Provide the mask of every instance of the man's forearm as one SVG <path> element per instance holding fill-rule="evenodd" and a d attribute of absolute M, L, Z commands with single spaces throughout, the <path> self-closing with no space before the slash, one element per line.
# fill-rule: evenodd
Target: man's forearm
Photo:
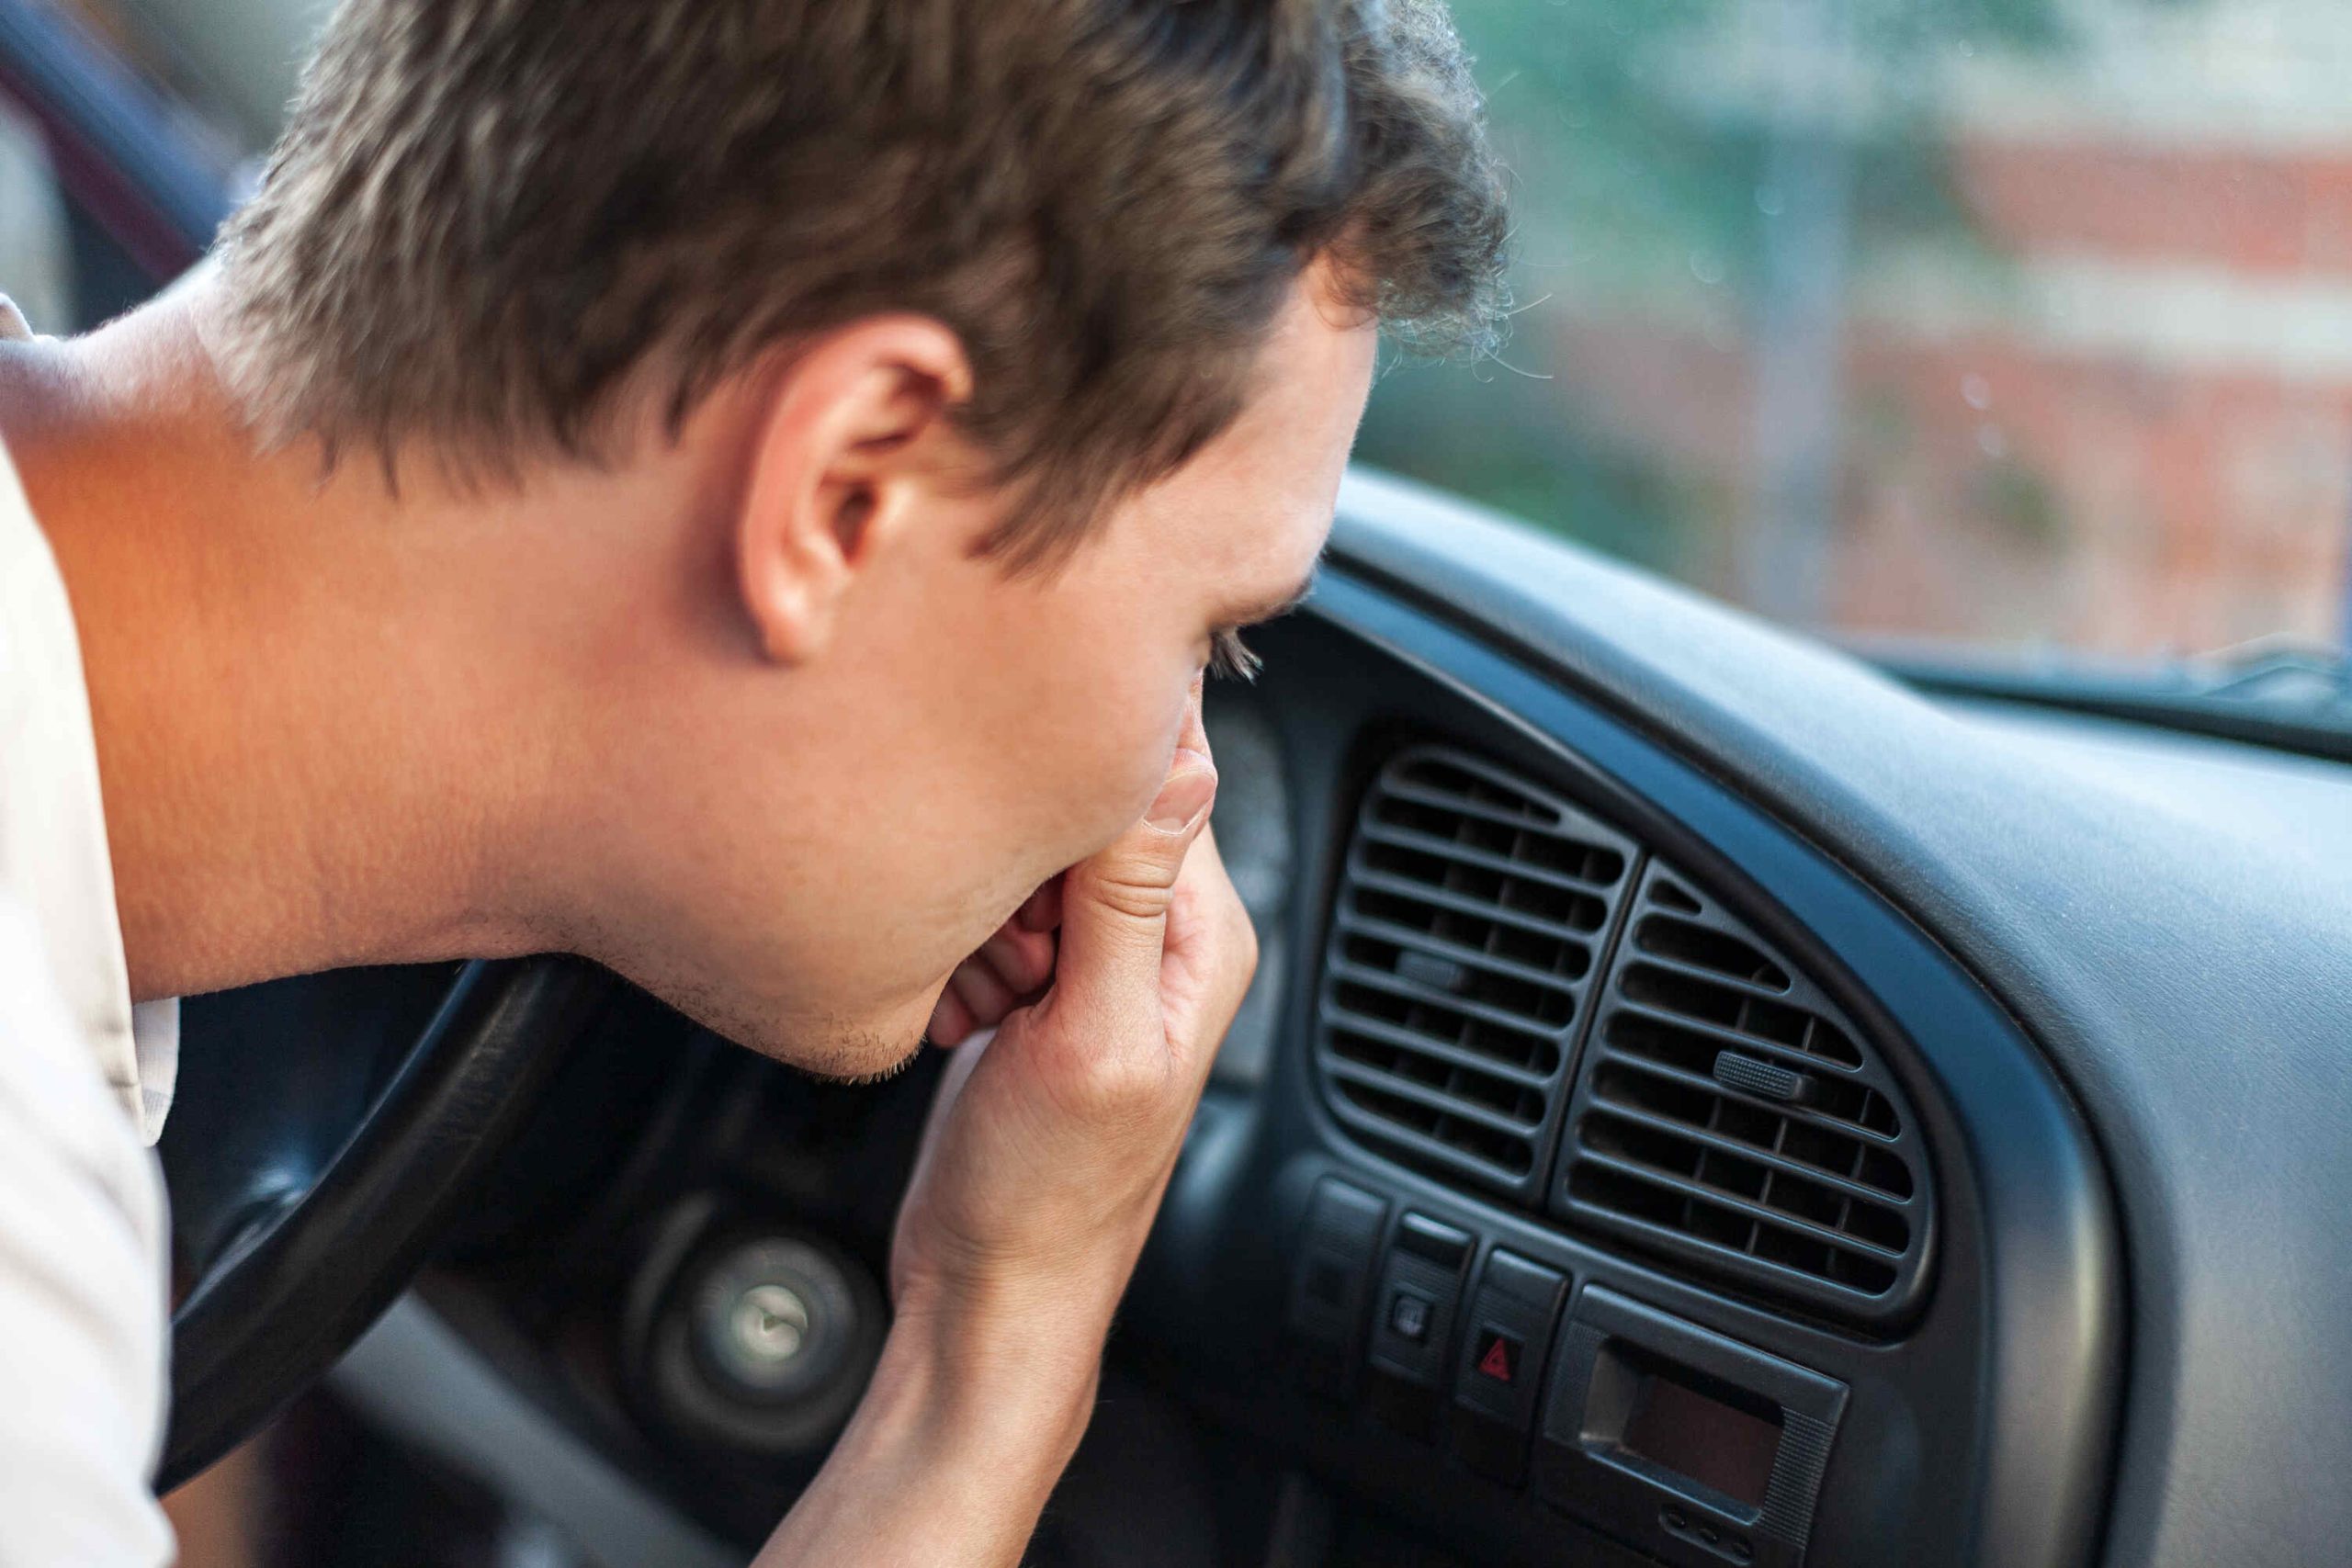
<path fill-rule="evenodd" d="M 1088 1423 L 1099 1364 L 1100 1332 L 1091 1323 L 1052 1348 L 1035 1331 L 997 1334 L 923 1316 L 901 1316 L 886 1346 L 868 1393 L 820 1475 L 763 1549 L 752 1568 L 829 1568 L 835 1564 L 886 1568 L 1010 1568 L 1020 1562 L 1043 1506 Z"/>

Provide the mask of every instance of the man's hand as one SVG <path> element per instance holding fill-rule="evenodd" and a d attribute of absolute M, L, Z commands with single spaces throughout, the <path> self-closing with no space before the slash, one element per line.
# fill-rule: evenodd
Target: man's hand
<path fill-rule="evenodd" d="M 934 1038 L 958 1033 L 956 1024 L 999 1025 L 994 1040 L 954 1062 L 901 1213 L 893 1261 L 894 1292 L 901 1317 L 1015 1306 L 1025 1319 L 1050 1305 L 1057 1320 L 1082 1307 L 1108 1314 L 1139 1251 L 1217 1045 L 1246 989 L 1255 960 L 1255 938 L 1204 826 L 1216 780 L 1195 710 L 1159 801 L 1120 840 L 1043 891 L 958 973 L 934 1020 Z M 1045 964 L 1051 963 L 1051 983 L 1034 1005 L 1018 1005 Z M 1049 930 L 1059 905 L 1058 953 Z"/>
<path fill-rule="evenodd" d="M 995 1039 L 960 1053 L 941 1089 L 900 1215 L 892 1267 L 897 1319 L 868 1397 L 818 1482 L 773 1539 L 763 1562 L 857 1562 L 957 1564 L 1018 1562 L 1042 1504 L 1085 1426 L 1106 1327 L 1151 1224 L 1213 1058 L 1254 971 L 1256 940 L 1205 828 L 1216 783 L 1195 694 L 1192 715 L 1158 801 L 1118 841 L 1047 886 L 958 972 L 933 1021 L 933 1038 L 948 1042 L 993 1022 Z"/>

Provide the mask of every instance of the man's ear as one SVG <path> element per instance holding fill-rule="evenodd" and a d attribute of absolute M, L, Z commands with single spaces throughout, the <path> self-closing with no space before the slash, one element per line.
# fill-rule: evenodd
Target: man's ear
<path fill-rule="evenodd" d="M 748 477 L 733 525 L 738 588 L 762 649 L 775 662 L 801 663 L 819 656 L 830 643 L 842 603 L 861 572 L 900 541 L 921 500 L 941 483 L 946 444 L 956 439 L 946 416 L 971 392 L 969 366 L 955 333 L 928 317 L 893 316 L 865 319 L 796 347 L 775 374 L 755 417 Z"/>

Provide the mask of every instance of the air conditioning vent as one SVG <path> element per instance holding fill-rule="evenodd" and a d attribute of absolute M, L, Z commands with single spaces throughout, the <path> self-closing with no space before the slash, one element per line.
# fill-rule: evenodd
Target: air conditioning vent
<path fill-rule="evenodd" d="M 1894 1083 L 1860 1030 L 1789 960 L 1695 890 L 1689 879 L 1651 861 L 1600 996 L 1571 1108 L 1555 1205 L 1569 1217 L 1733 1280 L 1851 1317 L 1883 1319 L 1905 1305 L 1927 1248 L 1929 1194 L 1920 1136 Z"/>
<path fill-rule="evenodd" d="M 1633 842 L 1538 786 L 1456 750 L 1423 747 L 1399 754 L 1384 768 L 1360 811 L 1337 904 L 1325 971 L 1317 1053 L 1329 1108 L 1357 1134 L 1406 1158 L 1532 1203 L 1540 1201 L 1573 1049 L 1605 940 L 1636 861 Z"/>

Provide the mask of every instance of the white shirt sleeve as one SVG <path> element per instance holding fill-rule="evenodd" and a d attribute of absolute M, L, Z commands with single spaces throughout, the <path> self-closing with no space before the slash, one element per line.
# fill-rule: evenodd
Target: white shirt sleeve
<path fill-rule="evenodd" d="M 168 1273 L 161 1170 L 93 1064 L 51 980 L 39 932 L 22 905 L 0 892 L 0 1568 L 161 1568 L 175 1556 L 171 1529 L 150 1487 L 163 1437 L 168 1332 Z"/>

